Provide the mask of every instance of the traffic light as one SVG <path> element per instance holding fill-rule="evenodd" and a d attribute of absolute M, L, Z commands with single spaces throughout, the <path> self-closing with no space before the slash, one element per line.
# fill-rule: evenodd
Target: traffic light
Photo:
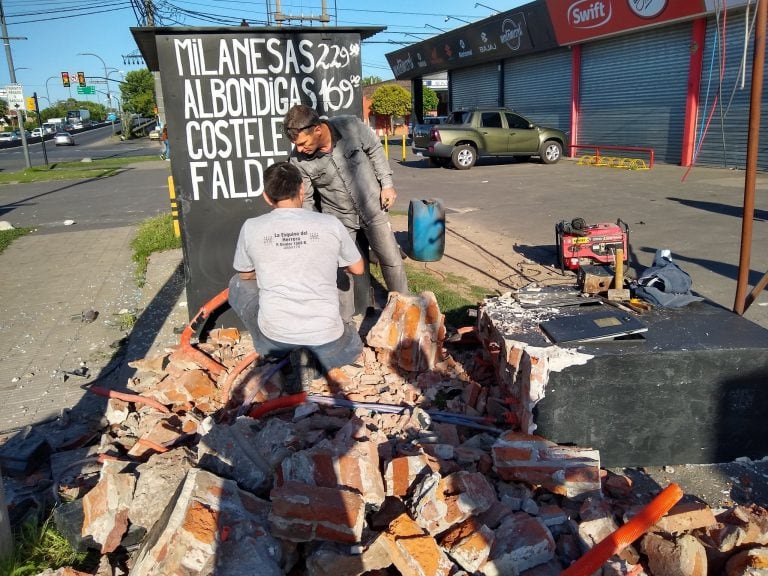
<path fill-rule="evenodd" d="M 31 97 L 26 97 L 25 101 L 26 103 L 26 110 L 31 112 L 35 112 L 37 109 L 36 95 Z"/>
<path fill-rule="evenodd" d="M 86 78 L 84 73 L 82 72 L 78 72 L 77 74 L 78 82 L 79 86 L 84 87 L 86 86 Z"/>
<path fill-rule="evenodd" d="M 61 72 L 61 76 L 63 85 L 63 87 L 70 87 L 70 80 L 69 73 L 67 72 Z"/>

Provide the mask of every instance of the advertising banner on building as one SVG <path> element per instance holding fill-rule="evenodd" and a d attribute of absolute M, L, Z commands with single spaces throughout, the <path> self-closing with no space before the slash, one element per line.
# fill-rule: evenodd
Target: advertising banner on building
<path fill-rule="evenodd" d="M 545 5 L 540 2 L 534 2 L 443 34 L 385 55 L 396 79 L 409 79 L 440 71 L 455 69 L 553 48 L 556 43 Z"/>
<path fill-rule="evenodd" d="M 262 198 L 264 170 L 271 164 L 288 159 L 292 145 L 282 132 L 282 119 L 291 106 L 301 103 L 314 107 L 321 115 L 351 114 L 360 117 L 362 112 L 360 34 L 324 31 L 264 32 L 254 29 L 228 33 L 217 31 L 164 34 L 160 28 L 156 36 L 156 48 L 162 87 L 173 178 L 180 207 L 188 303 L 192 315 L 208 300 L 226 287 L 233 272 L 233 253 L 243 220 L 269 211 L 269 207 Z"/>
<path fill-rule="evenodd" d="M 705 0 L 545 0 L 559 45 L 567 45 L 654 25 L 692 18 L 705 13 Z"/>

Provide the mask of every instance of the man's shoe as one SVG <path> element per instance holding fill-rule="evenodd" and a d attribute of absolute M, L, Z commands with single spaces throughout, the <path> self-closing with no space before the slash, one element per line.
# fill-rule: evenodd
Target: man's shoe
<path fill-rule="evenodd" d="M 292 393 L 298 393 L 302 391 L 309 391 L 313 380 L 319 377 L 319 373 L 315 365 L 314 357 L 309 351 L 304 348 L 299 348 L 292 350 L 289 354 L 289 358 L 291 366 L 291 375 L 286 384 L 286 392 Z"/>

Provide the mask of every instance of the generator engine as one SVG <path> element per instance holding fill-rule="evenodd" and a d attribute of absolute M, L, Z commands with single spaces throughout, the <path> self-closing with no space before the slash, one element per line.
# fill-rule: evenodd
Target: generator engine
<path fill-rule="evenodd" d="M 581 218 L 576 218 L 570 221 L 564 220 L 556 224 L 555 229 L 558 264 L 563 274 L 566 269 L 577 270 L 581 265 L 610 264 L 614 262 L 616 249 L 623 249 L 623 260 L 627 261 L 629 242 L 629 226 L 619 218 L 615 224 L 609 223 L 601 223 L 589 225 Z"/>

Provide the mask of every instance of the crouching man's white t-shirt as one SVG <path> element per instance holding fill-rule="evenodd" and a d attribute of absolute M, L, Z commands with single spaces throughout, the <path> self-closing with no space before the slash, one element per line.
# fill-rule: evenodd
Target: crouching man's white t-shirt
<path fill-rule="evenodd" d="M 267 214 L 246 220 L 241 229 L 234 258 L 234 268 L 239 272 L 255 271 L 259 289 L 258 326 L 265 336 L 278 342 L 300 345 L 320 345 L 336 340 L 342 335 L 344 327 L 340 316 L 337 283 L 337 269 L 353 264 L 361 258 L 359 251 L 344 226 L 333 216 L 297 208 L 278 208 Z"/>

